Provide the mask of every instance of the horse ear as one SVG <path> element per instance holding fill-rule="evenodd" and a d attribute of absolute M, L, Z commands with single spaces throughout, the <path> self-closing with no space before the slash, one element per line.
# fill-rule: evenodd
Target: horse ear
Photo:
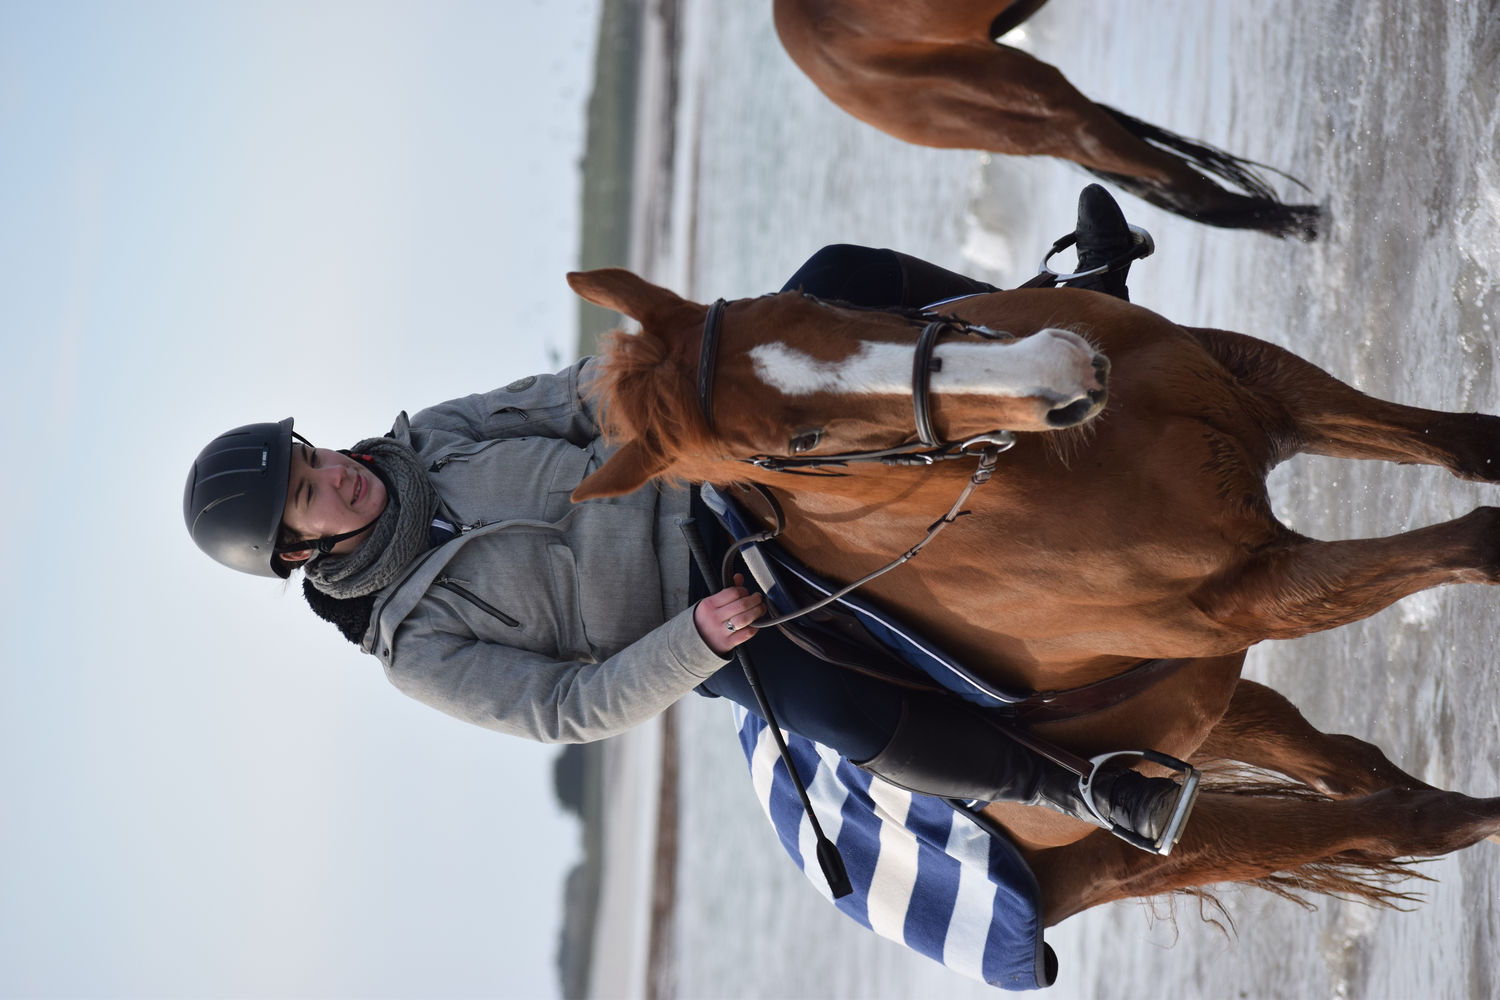
<path fill-rule="evenodd" d="M 574 502 L 601 497 L 617 496 L 635 491 L 666 470 L 669 463 L 665 455 L 646 446 L 637 440 L 631 440 L 610 456 L 600 468 L 582 480 L 570 496 Z"/>
<path fill-rule="evenodd" d="M 572 272 L 567 275 L 568 283 L 577 294 L 598 306 L 624 314 L 645 325 L 648 316 L 668 308 L 682 305 L 685 301 L 669 290 L 649 283 L 627 270 L 616 268 L 608 268 L 584 272 Z"/>

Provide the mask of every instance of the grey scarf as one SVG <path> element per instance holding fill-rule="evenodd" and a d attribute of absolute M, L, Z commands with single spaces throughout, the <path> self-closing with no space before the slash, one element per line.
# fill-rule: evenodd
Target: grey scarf
<path fill-rule="evenodd" d="M 385 509 L 374 524 L 372 534 L 354 551 L 341 555 L 320 555 L 307 563 L 306 577 L 318 591 L 332 597 L 344 599 L 367 596 L 387 586 L 414 558 L 429 547 L 430 524 L 438 505 L 438 496 L 414 449 L 389 437 L 361 440 L 351 451 L 370 455 L 387 488 L 388 501 Z"/>

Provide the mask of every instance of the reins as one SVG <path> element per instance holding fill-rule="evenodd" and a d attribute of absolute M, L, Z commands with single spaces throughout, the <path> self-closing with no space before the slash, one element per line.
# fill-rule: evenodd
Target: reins
<path fill-rule="evenodd" d="M 749 627 L 760 628 L 776 626 L 792 621 L 837 601 L 868 583 L 910 561 L 946 527 L 965 513 L 961 508 L 977 487 L 988 481 L 997 465 L 1001 448 L 987 447 L 979 455 L 979 464 L 948 511 L 931 525 L 922 539 L 904 553 L 873 571 L 818 600 L 788 613 L 766 617 L 753 622 Z M 733 541 L 726 552 L 721 567 L 721 579 L 726 587 L 731 579 L 733 559 L 746 547 L 774 539 L 785 529 L 784 514 L 772 495 L 755 484 L 758 492 L 771 505 L 776 527 Z"/>

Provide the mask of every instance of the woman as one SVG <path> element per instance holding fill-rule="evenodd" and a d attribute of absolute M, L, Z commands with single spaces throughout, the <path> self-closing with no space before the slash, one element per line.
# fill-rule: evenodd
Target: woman
<path fill-rule="evenodd" d="M 593 364 L 588 358 L 557 374 L 526 377 L 492 392 L 453 400 L 397 420 L 388 435 L 359 442 L 348 452 L 316 447 L 294 430 L 293 420 L 236 427 L 204 448 L 188 477 L 183 510 L 194 541 L 216 560 L 241 571 L 284 577 L 302 568 L 305 594 L 313 610 L 382 662 L 391 681 L 410 696 L 466 721 L 547 743 L 602 739 L 647 720 L 693 689 L 759 710 L 752 691 L 727 654 L 749 641 L 781 725 L 836 750 L 896 784 L 948 797 L 1039 802 L 1094 822 L 1072 775 L 1004 737 L 980 712 L 936 695 L 914 694 L 809 657 L 774 630 L 761 634 L 750 624 L 764 614 L 763 600 L 739 584 L 719 590 L 693 578 L 682 524 L 694 519 L 689 492 L 655 484 L 625 496 L 572 504 L 570 492 L 607 457 L 590 388 Z M 839 246 L 820 250 L 788 284 L 811 293 L 865 305 L 910 307 L 994 288 L 893 251 Z M 1155 839 L 1177 803 L 1177 785 L 1120 769 L 1096 780 L 1103 818 Z M 1122 295 L 1132 236 L 1109 195 L 1092 185 L 1080 201 L 1080 271 L 1125 254 L 1121 268 L 1079 283 Z"/>

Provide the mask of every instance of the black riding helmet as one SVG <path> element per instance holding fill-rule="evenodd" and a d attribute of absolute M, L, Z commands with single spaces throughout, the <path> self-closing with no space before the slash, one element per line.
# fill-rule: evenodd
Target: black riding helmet
<path fill-rule="evenodd" d="M 194 542 L 216 561 L 239 571 L 262 576 L 288 577 L 290 571 L 284 561 L 273 559 L 286 499 L 293 436 L 293 419 L 241 426 L 218 436 L 203 449 L 190 470 L 184 493 L 184 518 Z"/>
<path fill-rule="evenodd" d="M 184 494 L 184 514 L 188 530 L 200 548 L 220 563 L 249 574 L 287 578 L 293 564 L 274 557 L 295 551 L 311 550 L 316 555 L 328 555 L 336 544 L 367 532 L 379 519 L 379 515 L 369 523 L 340 534 L 278 544 L 289 479 L 293 438 L 312 449 L 310 441 L 294 431 L 292 417 L 279 422 L 245 425 L 222 434 L 205 447 L 190 470 Z M 340 450 L 366 466 L 391 488 L 371 457 Z"/>

